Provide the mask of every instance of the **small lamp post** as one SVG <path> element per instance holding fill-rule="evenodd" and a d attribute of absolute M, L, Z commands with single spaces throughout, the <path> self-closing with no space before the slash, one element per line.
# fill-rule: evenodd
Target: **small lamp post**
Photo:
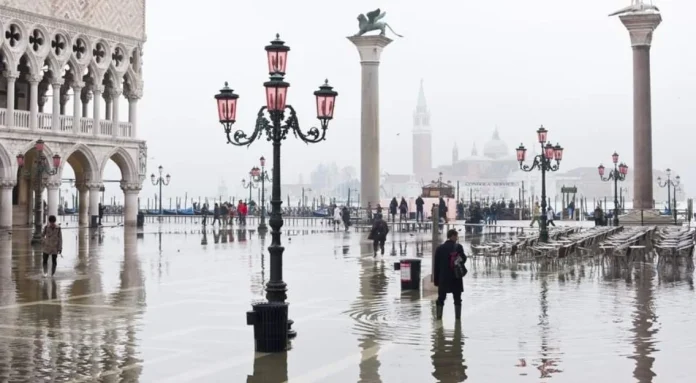
<path fill-rule="evenodd" d="M 23 170 L 25 163 L 25 159 L 23 154 L 18 154 L 16 158 L 18 166 L 25 176 L 30 178 L 34 175 L 35 179 L 34 184 L 35 188 L 34 201 L 34 232 L 31 241 L 32 244 L 38 244 L 42 242 L 42 205 L 43 176 L 49 177 L 56 174 L 61 164 L 61 157 L 57 154 L 52 157 L 52 163 L 53 167 L 49 166 L 48 160 L 44 153 L 44 141 L 40 139 L 35 142 L 36 155 L 34 159 L 32 169 Z"/>
<path fill-rule="evenodd" d="M 266 46 L 268 69 L 270 80 L 264 83 L 267 104 L 258 110 L 255 127 L 250 135 L 242 130 L 231 131 L 236 119 L 238 96 L 227 85 L 215 96 L 219 120 L 223 127 L 228 143 L 239 146 L 248 146 L 265 135 L 272 142 L 273 152 L 273 180 L 271 202 L 272 208 L 269 221 L 271 229 L 271 243 L 268 248 L 270 255 L 270 277 L 266 287 L 266 298 L 271 303 L 282 305 L 287 312 L 286 294 L 287 286 L 283 279 L 283 256 L 284 248 L 281 243 L 281 234 L 280 230 L 283 225 L 281 190 L 281 144 L 290 132 L 305 143 L 318 143 L 324 140 L 329 123 L 333 118 L 335 102 L 338 93 L 325 81 L 314 94 L 316 99 L 316 113 L 321 127 L 313 127 L 305 131 L 301 130 L 295 109 L 286 102 L 288 89 L 290 84 L 284 81 L 287 63 L 287 56 L 290 49 L 276 34 L 276 39 Z M 294 331 L 288 329 L 288 337 L 296 336 Z"/>
<path fill-rule="evenodd" d="M 261 156 L 259 162 L 260 160 L 261 169 L 255 168 L 258 170 L 257 175 L 253 176 L 253 180 L 258 183 L 259 181 L 261 184 L 261 199 L 260 218 L 260 222 L 258 228 L 259 232 L 267 232 L 267 226 L 265 220 L 265 181 L 273 182 L 272 178 L 269 177 L 267 172 L 265 169 L 265 157 Z"/>
<path fill-rule="evenodd" d="M 542 153 L 534 157 L 532 165 L 524 165 L 525 157 L 527 149 L 521 144 L 516 150 L 517 159 L 520 165 L 520 169 L 526 172 L 530 172 L 535 169 L 541 170 L 541 181 L 542 185 L 541 196 L 540 236 L 540 241 L 544 242 L 548 242 L 548 233 L 546 211 L 547 202 L 546 201 L 546 172 L 558 171 L 563 154 L 563 149 L 558 143 L 554 146 L 549 142 L 547 142 L 547 136 L 548 132 L 542 125 L 537 131 L 538 141 L 541 147 Z M 555 164 L 551 163 L 555 159 Z"/>
<path fill-rule="evenodd" d="M 671 177 L 671 169 L 667 167 L 666 172 L 667 178 L 663 184 L 661 177 L 657 178 L 658 185 L 662 188 L 667 187 L 668 207 L 668 212 L 674 216 L 675 223 L 677 222 L 676 201 L 676 189 L 680 184 L 680 177 L 678 174 L 673 181 Z M 672 194 L 671 189 L 674 188 L 674 211 L 672 208 L 672 203 L 671 198 Z"/>
<path fill-rule="evenodd" d="M 598 172 L 601 180 L 606 182 L 609 181 L 614 181 L 614 209 L 613 226 L 619 226 L 619 194 L 618 181 L 624 181 L 628 171 L 628 166 L 623 163 L 619 163 L 619 156 L 615 151 L 612 156 L 612 161 L 614 169 L 610 171 L 608 177 L 604 178 L 605 168 L 601 163 L 598 168 Z"/>
<path fill-rule="evenodd" d="M 247 189 L 248 187 L 249 191 L 249 198 L 246 204 L 250 204 L 252 200 L 252 189 L 254 189 L 258 188 L 258 185 L 254 182 L 254 178 L 257 177 L 260 172 L 260 170 L 255 166 L 250 170 L 249 175 L 249 182 L 247 183 L 245 179 L 242 179 L 242 184 L 243 188 Z"/>
<path fill-rule="evenodd" d="M 157 178 L 154 173 L 151 176 L 151 181 L 154 186 L 159 185 L 159 207 L 160 215 L 163 215 L 162 196 L 162 190 L 163 186 L 169 185 L 171 178 L 170 174 L 166 174 L 166 176 L 163 176 L 163 167 L 161 164 L 158 168 L 159 175 Z"/>

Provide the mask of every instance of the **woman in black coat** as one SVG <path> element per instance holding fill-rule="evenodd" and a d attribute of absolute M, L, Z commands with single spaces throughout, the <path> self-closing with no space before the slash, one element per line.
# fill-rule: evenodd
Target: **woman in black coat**
<path fill-rule="evenodd" d="M 374 256 L 376 256 L 378 248 L 381 250 L 381 254 L 384 255 L 384 247 L 389 228 L 386 222 L 382 218 L 382 214 L 377 214 L 379 215 L 375 215 L 375 219 L 368 238 L 373 240 L 373 248 Z"/>
<path fill-rule="evenodd" d="M 463 278 L 458 278 L 455 274 L 451 259 L 455 254 L 461 256 L 465 263 L 467 259 L 462 246 L 457 242 L 458 238 L 458 232 L 454 229 L 450 229 L 447 234 L 447 240 L 436 249 L 434 271 L 434 283 L 438 288 L 437 311 L 437 320 L 441 319 L 445 300 L 448 293 L 452 293 L 455 307 L 455 318 L 460 320 L 461 314 L 461 295 L 463 291 Z"/>

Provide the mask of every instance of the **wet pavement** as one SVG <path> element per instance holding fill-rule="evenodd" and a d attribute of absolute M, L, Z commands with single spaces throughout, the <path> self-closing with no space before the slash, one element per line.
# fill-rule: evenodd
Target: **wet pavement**
<path fill-rule="evenodd" d="M 244 324 L 251 301 L 263 299 L 263 287 L 269 276 L 268 237 L 264 240 L 252 231 L 209 231 L 204 236 L 195 225 L 149 224 L 144 233 L 118 227 L 92 231 L 67 227 L 64 231 L 64 254 L 53 279 L 41 277 L 41 254 L 28 246 L 28 230 L 0 235 L 0 382 L 463 382 L 687 382 L 692 380 L 689 367 L 696 344 L 692 318 L 696 309 L 692 270 L 680 269 L 658 273 L 653 264 L 644 264 L 628 273 L 601 267 L 591 260 L 561 262 L 557 267 L 508 261 L 474 262 L 466 279 L 462 323 L 454 323 L 451 297 L 446 303 L 444 321 L 433 322 L 434 298 L 426 294 L 402 294 L 394 260 L 403 257 L 423 257 L 423 273 L 430 269 L 430 234 L 390 233 L 385 255 L 374 257 L 365 233 L 327 232 L 327 228 L 290 228 L 282 240 L 285 246 L 284 271 L 294 328 L 298 333 L 290 352 L 279 354 L 254 354 L 252 328 Z M 480 235 L 467 240 L 481 241 Z"/>

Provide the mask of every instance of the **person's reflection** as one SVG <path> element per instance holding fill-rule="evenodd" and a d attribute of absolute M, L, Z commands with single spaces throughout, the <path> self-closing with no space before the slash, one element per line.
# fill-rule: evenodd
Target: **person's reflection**
<path fill-rule="evenodd" d="M 399 242 L 399 255 L 402 256 L 406 255 L 407 249 L 407 244 L 404 242 Z"/>
<path fill-rule="evenodd" d="M 349 254 L 350 246 L 351 245 L 343 245 L 342 249 L 342 253 L 343 255 L 347 255 Z"/>
<path fill-rule="evenodd" d="M 433 369 L 432 376 L 439 382 L 445 383 L 466 381 L 468 377 L 466 373 L 467 368 L 463 354 L 463 343 L 461 325 L 461 321 L 456 321 L 454 330 L 445 330 L 441 323 L 436 323 L 432 338 L 433 342 L 432 354 L 431 358 Z M 433 312 L 435 309 L 435 301 L 433 301 Z"/>
<path fill-rule="evenodd" d="M 214 239 L 214 243 L 217 244 L 220 242 L 220 230 L 216 230 L 214 227 L 212 230 Z"/>
<path fill-rule="evenodd" d="M 651 354 L 657 350 L 654 346 L 655 342 L 655 335 L 659 329 L 653 327 L 653 323 L 656 323 L 658 318 L 656 314 L 653 299 L 653 280 L 655 276 L 655 271 L 653 267 L 646 267 L 641 270 L 636 270 L 635 285 L 636 289 L 635 304 L 635 312 L 632 323 L 633 327 L 631 330 L 635 335 L 633 339 L 633 344 L 635 348 L 634 356 L 629 357 L 635 360 L 635 367 L 633 373 L 634 378 L 641 383 L 650 383 L 656 375 L 652 370 L 655 359 Z"/>
<path fill-rule="evenodd" d="M 365 257 L 361 256 L 359 262 L 361 269 L 359 280 L 359 299 L 351 305 L 351 311 L 356 318 L 354 331 L 358 336 L 359 346 L 361 350 L 361 360 L 359 365 L 360 377 L 359 383 L 383 382 L 378 371 L 382 363 L 378 359 L 380 347 L 379 341 L 382 337 L 381 328 L 378 324 L 362 320 L 365 316 L 380 312 L 388 286 L 388 280 L 384 260 L 375 261 L 371 256 Z M 373 250 L 371 242 L 361 243 L 361 254 L 372 254 Z"/>
<path fill-rule="evenodd" d="M 49 282 L 49 280 L 44 281 L 42 288 L 42 301 L 51 301 L 44 304 L 37 305 L 39 322 L 46 322 L 48 328 L 52 330 L 58 328 L 60 325 L 62 312 L 61 309 L 61 302 L 57 300 L 58 298 L 58 288 L 55 279 L 51 278 Z"/>
<path fill-rule="evenodd" d="M 416 251 L 416 257 L 420 257 L 419 258 L 423 257 L 424 251 L 424 241 L 417 241 L 416 243 L 415 241 Z"/>
<path fill-rule="evenodd" d="M 201 245 L 206 245 L 208 244 L 207 237 L 207 231 L 208 230 L 204 229 L 200 232 L 202 233 Z"/>
<path fill-rule="evenodd" d="M 229 230 L 227 229 L 221 229 L 220 232 L 220 237 L 221 243 L 227 243 L 228 241 L 228 234 L 227 234 Z"/>
<path fill-rule="evenodd" d="M 256 354 L 254 360 L 253 375 L 247 375 L 247 383 L 283 383 L 288 381 L 287 360 L 287 352 L 280 352 L 282 353 L 262 354 Z"/>
<path fill-rule="evenodd" d="M 390 254 L 392 256 L 396 256 L 397 254 L 396 248 L 396 244 L 394 240 L 391 241 L 392 245 L 392 248 Z"/>
<path fill-rule="evenodd" d="M 246 230 L 242 229 L 239 229 L 237 233 L 238 241 L 239 242 L 246 242 L 247 238 L 246 237 Z"/>

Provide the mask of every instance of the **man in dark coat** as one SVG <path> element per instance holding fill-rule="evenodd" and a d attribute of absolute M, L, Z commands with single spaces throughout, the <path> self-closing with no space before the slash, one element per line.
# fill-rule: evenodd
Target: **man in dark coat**
<path fill-rule="evenodd" d="M 439 217 L 444 220 L 445 223 L 449 222 L 448 221 L 447 215 L 448 209 L 447 205 L 445 201 L 442 197 L 440 197 L 439 202 Z"/>
<path fill-rule="evenodd" d="M 423 222 L 424 218 L 423 211 L 424 200 L 419 195 L 415 202 L 416 206 L 416 221 L 419 222 L 419 216 L 420 218 L 420 222 Z"/>
<path fill-rule="evenodd" d="M 374 255 L 376 258 L 378 247 L 381 251 L 381 254 L 384 255 L 384 247 L 389 228 L 386 222 L 382 218 L 381 214 L 375 215 L 374 223 L 372 227 L 368 238 L 373 240 L 373 247 Z"/>
<path fill-rule="evenodd" d="M 452 262 L 452 258 L 457 255 L 461 256 L 466 263 L 466 256 L 462 246 L 457 243 L 458 237 L 458 232 L 454 229 L 450 229 L 447 234 L 447 240 L 436 249 L 434 265 L 434 283 L 438 288 L 438 296 L 436 308 L 437 310 L 437 319 L 440 320 L 443 314 L 444 302 L 448 293 L 452 293 L 455 307 L 455 319 L 459 320 L 461 317 L 461 295 L 463 291 L 463 279 L 456 276 Z"/>
<path fill-rule="evenodd" d="M 389 212 L 392 217 L 392 222 L 396 221 L 395 220 L 395 216 L 397 213 L 398 205 L 399 205 L 397 200 L 394 196 L 390 203 L 389 208 Z"/>

